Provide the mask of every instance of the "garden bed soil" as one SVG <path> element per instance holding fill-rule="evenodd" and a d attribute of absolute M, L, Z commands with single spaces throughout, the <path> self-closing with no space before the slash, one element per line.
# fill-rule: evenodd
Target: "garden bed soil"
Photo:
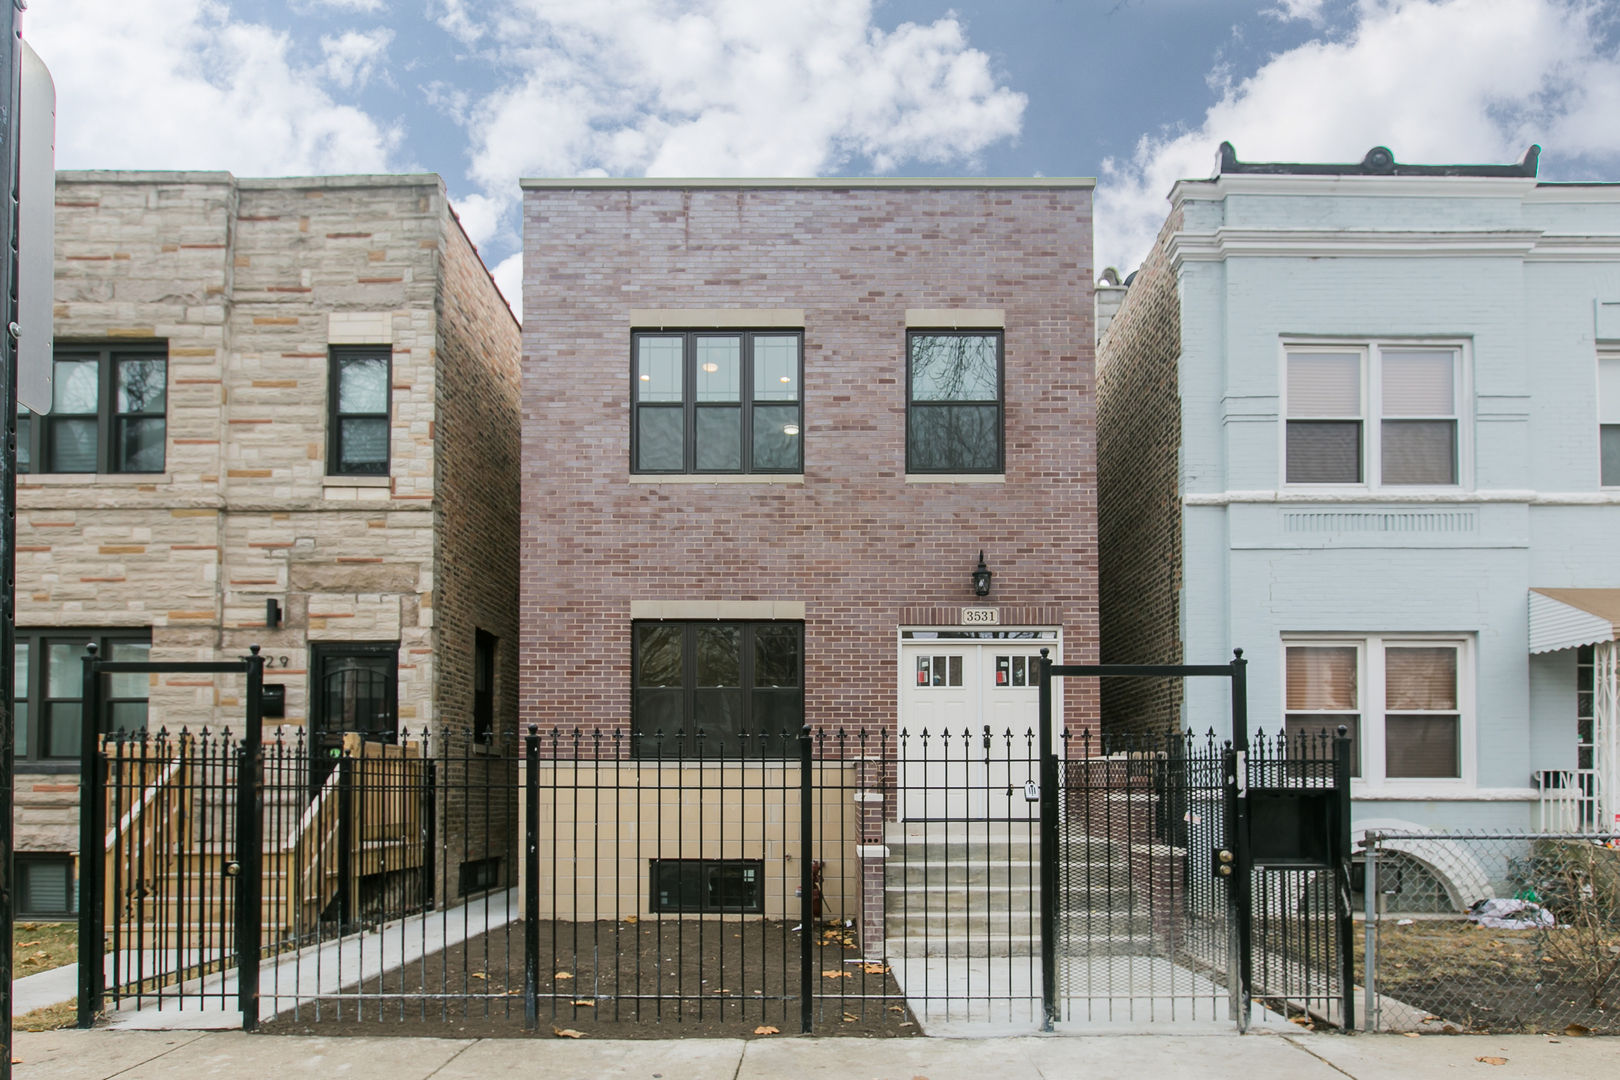
<path fill-rule="evenodd" d="M 308 1003 L 259 1024 L 265 1034 L 375 1035 L 398 1034 L 451 1037 L 562 1037 L 636 1039 L 695 1037 L 777 1037 L 801 1032 L 800 933 L 792 923 L 765 920 L 661 919 L 649 916 L 638 921 L 540 922 L 540 1023 L 533 1032 L 524 1028 L 522 923 L 490 931 L 361 986 L 362 997 Z M 886 963 L 862 961 L 854 931 L 833 924 L 815 928 L 812 1032 L 822 1036 L 903 1037 L 921 1034 Z"/>

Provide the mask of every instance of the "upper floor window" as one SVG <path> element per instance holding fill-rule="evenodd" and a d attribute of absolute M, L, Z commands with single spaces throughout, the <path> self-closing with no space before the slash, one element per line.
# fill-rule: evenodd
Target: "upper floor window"
<path fill-rule="evenodd" d="M 638 333 L 633 335 L 631 453 L 634 473 L 802 473 L 802 334 L 777 332 L 706 332 Z"/>
<path fill-rule="evenodd" d="M 95 642 L 104 660 L 142 662 L 150 660 L 150 631 L 86 631 L 54 628 L 16 629 L 14 653 L 14 749 L 17 762 L 77 759 L 82 745 L 83 662 L 89 642 Z M 103 731 L 135 732 L 146 729 L 149 676 L 138 674 L 108 674 L 102 691 Z"/>
<path fill-rule="evenodd" d="M 1286 402 L 1285 475 L 1289 484 L 1362 484 L 1370 486 L 1448 486 L 1460 483 L 1461 460 L 1460 399 L 1462 360 L 1458 349 L 1373 344 L 1364 349 L 1331 348 L 1289 349 L 1286 360 Z"/>
<path fill-rule="evenodd" d="M 1606 486 L 1620 486 L 1620 355 L 1599 357 L 1599 417 L 1600 423 L 1601 485 Z"/>
<path fill-rule="evenodd" d="M 385 476 L 389 473 L 391 353 L 386 347 L 332 348 L 330 366 L 328 437 L 328 472 L 333 475 Z"/>
<path fill-rule="evenodd" d="M 18 406 L 18 472 L 73 473 L 162 473 L 165 467 L 167 359 L 164 351 L 116 346 L 62 346 L 54 356 L 52 411 L 42 417 Z"/>
<path fill-rule="evenodd" d="M 473 732 L 474 741 L 484 742 L 492 739 L 494 730 L 494 706 L 495 660 L 497 637 L 482 630 L 477 630 L 475 634 L 474 671 Z"/>
<path fill-rule="evenodd" d="M 916 331 L 908 334 L 907 425 L 907 473 L 1003 473 L 1003 335 L 999 332 Z"/>

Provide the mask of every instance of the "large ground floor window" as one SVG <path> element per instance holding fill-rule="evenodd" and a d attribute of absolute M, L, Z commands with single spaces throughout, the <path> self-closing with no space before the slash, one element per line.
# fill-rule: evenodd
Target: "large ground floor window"
<path fill-rule="evenodd" d="M 1469 778 L 1469 757 L 1473 724 L 1469 639 L 1369 635 L 1338 638 L 1317 637 L 1284 639 L 1285 724 L 1291 739 L 1347 727 L 1352 740 L 1352 775 L 1372 785 L 1441 780 L 1463 781 Z"/>
<path fill-rule="evenodd" d="M 657 621 L 633 624 L 633 728 L 638 756 L 779 757 L 798 752 L 794 741 L 804 722 L 803 623 L 790 621 L 728 622 Z"/>

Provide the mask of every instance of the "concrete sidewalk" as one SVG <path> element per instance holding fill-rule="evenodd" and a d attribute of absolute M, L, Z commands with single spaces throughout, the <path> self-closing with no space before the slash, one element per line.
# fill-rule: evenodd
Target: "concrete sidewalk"
<path fill-rule="evenodd" d="M 340 1077 L 344 1080 L 519 1080 L 929 1080 L 1167 1080 L 1174 1077 L 1221 1080 L 1452 1080 L 1468 1074 L 1496 1080 L 1611 1080 L 1620 1074 L 1620 1040 L 1531 1036 L 1459 1036 L 1209 1035 L 1130 1035 L 980 1039 L 818 1039 L 590 1041 L 511 1039 L 460 1040 L 391 1037 L 357 1038 L 254 1036 L 235 1033 L 67 1031 L 17 1034 L 14 1071 L 18 1080 L 151 1080 L 168 1077 L 200 1078 Z M 1478 1057 L 1506 1058 L 1503 1066 L 1479 1062 Z"/>

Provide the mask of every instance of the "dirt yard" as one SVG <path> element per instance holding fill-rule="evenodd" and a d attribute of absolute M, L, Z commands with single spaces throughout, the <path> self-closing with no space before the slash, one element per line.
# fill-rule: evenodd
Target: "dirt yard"
<path fill-rule="evenodd" d="M 541 923 L 540 1019 L 537 1031 L 525 1031 L 523 1009 L 523 932 L 521 923 L 485 934 L 363 986 L 365 1000 L 327 1001 L 306 1005 L 261 1025 L 261 1031 L 274 1034 L 372 1035 L 413 1033 L 446 1036 L 580 1038 L 766 1037 L 800 1032 L 800 932 L 790 923 L 756 920 L 648 919 L 637 922 Z M 921 1034 L 885 964 L 861 962 L 853 933 L 839 926 L 818 927 L 814 947 L 813 1031 L 822 1036 L 901 1037 Z"/>

